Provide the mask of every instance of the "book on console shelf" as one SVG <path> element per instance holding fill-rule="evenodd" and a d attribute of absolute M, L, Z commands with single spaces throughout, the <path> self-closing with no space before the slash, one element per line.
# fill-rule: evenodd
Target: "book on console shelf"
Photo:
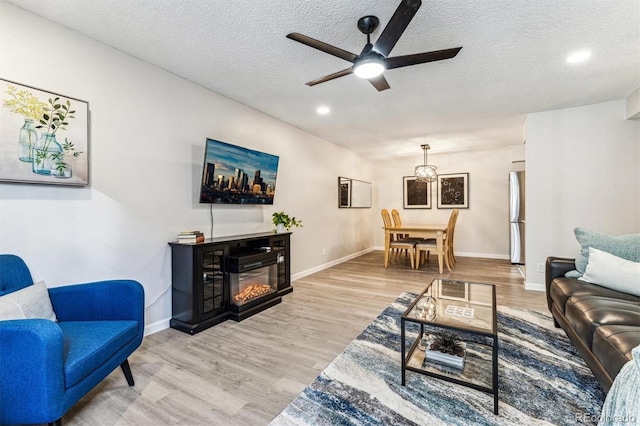
<path fill-rule="evenodd" d="M 182 236 L 191 236 L 198 235 L 202 235 L 204 234 L 200 231 L 196 230 L 186 230 L 182 231 L 177 235 Z"/>
<path fill-rule="evenodd" d="M 183 231 L 178 234 L 178 242 L 183 243 L 195 243 L 204 242 L 205 238 L 203 233 L 199 231 Z"/>

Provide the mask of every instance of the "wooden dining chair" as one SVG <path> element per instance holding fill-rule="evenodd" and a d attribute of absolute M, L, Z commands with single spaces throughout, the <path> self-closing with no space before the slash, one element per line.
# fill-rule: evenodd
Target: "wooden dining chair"
<path fill-rule="evenodd" d="M 398 210 L 394 208 L 393 210 L 392 208 L 391 214 L 394 224 L 394 226 L 398 227 L 402 227 L 402 222 Z M 409 238 L 415 240 L 416 242 L 420 242 L 424 240 L 424 238 L 416 237 L 412 237 L 408 234 L 396 234 L 396 239 L 405 239 Z"/>
<path fill-rule="evenodd" d="M 456 263 L 456 258 L 454 252 L 454 235 L 457 219 L 459 213 L 459 209 L 454 209 L 451 216 L 446 235 L 446 240 L 447 250 L 446 252 L 448 256 L 450 265 L 453 267 Z"/>
<path fill-rule="evenodd" d="M 454 234 L 458 216 L 459 212 L 459 209 L 454 209 L 450 217 L 449 223 L 447 227 L 447 231 L 445 235 L 445 254 L 448 260 L 451 267 L 455 266 L 456 260 L 454 253 Z"/>
<path fill-rule="evenodd" d="M 394 226 L 398 227 L 401 226 L 401 221 L 400 216 L 398 210 L 394 208 L 393 210 L 392 208 L 391 214 L 394 224 Z M 396 234 L 397 237 L 402 238 L 403 238 L 409 235 L 407 234 Z"/>
<path fill-rule="evenodd" d="M 452 267 L 455 263 L 455 259 L 453 255 L 453 237 L 459 211 L 458 209 L 454 209 L 450 216 L 446 231 L 443 235 L 443 255 L 446 267 L 450 273 Z M 416 255 L 415 268 L 418 269 L 421 264 L 428 260 L 430 251 L 433 250 L 437 250 L 437 242 L 435 238 L 427 239 L 422 242 L 417 243 L 415 247 Z M 422 254 L 426 251 L 425 255 Z"/>
<path fill-rule="evenodd" d="M 398 239 L 396 233 L 390 233 L 390 241 L 389 250 L 391 255 L 394 251 L 397 257 L 400 251 L 403 251 L 409 254 L 411 268 L 414 268 L 414 257 L 416 241 L 411 239 L 406 239 L 402 238 Z M 381 213 L 383 221 L 385 227 L 392 227 L 391 217 L 387 209 L 382 209 Z"/>

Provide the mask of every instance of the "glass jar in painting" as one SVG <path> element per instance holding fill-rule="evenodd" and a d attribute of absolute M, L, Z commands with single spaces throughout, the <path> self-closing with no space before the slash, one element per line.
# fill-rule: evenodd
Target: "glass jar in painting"
<path fill-rule="evenodd" d="M 53 163 L 51 167 L 50 175 L 55 178 L 66 179 L 70 178 L 73 176 L 71 164 L 64 162 L 64 158 L 62 154 L 58 155 L 54 154 L 54 159 Z"/>
<path fill-rule="evenodd" d="M 19 151 L 18 156 L 20 161 L 27 162 L 32 162 L 32 148 L 35 143 L 37 139 L 37 133 L 33 125 L 33 119 L 25 119 L 24 124 L 20 130 L 19 135 Z"/>
<path fill-rule="evenodd" d="M 39 138 L 33 146 L 32 153 L 32 172 L 42 175 L 51 175 L 51 170 L 55 168 L 55 164 L 57 161 L 61 161 L 62 156 L 57 154 L 62 154 L 63 152 L 62 146 L 56 141 L 55 134 L 51 133 L 45 133 Z"/>

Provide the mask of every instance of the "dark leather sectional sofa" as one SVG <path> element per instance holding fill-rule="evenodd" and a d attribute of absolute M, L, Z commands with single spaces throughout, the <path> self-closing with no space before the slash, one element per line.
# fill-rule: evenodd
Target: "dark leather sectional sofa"
<path fill-rule="evenodd" d="M 632 359 L 631 350 L 640 344 L 640 297 L 616 291 L 573 278 L 566 278 L 564 273 L 575 269 L 574 259 L 548 257 L 546 264 L 546 292 L 548 307 L 553 316 L 555 325 L 563 329 L 605 391 L 608 392 L 616 376 L 624 364 Z"/>

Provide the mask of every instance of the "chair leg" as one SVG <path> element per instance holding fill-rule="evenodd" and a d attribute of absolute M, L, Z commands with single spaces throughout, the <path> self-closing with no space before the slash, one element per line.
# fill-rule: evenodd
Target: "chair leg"
<path fill-rule="evenodd" d="M 451 273 L 451 266 L 449 257 L 447 252 L 445 252 L 444 257 L 443 255 L 444 259 L 445 265 L 449 273 L 450 271 Z"/>
<path fill-rule="evenodd" d="M 134 386 L 134 381 L 128 361 L 128 359 L 127 359 L 120 365 L 129 386 Z"/>
<path fill-rule="evenodd" d="M 415 263 L 416 261 L 415 269 L 419 269 L 421 265 L 425 264 L 428 259 L 429 255 L 429 250 L 419 249 L 420 250 L 416 250 L 416 256 Z"/>
<path fill-rule="evenodd" d="M 49 426 L 62 426 L 62 418 L 61 418 L 59 419 L 58 419 L 53 422 L 48 423 Z"/>

